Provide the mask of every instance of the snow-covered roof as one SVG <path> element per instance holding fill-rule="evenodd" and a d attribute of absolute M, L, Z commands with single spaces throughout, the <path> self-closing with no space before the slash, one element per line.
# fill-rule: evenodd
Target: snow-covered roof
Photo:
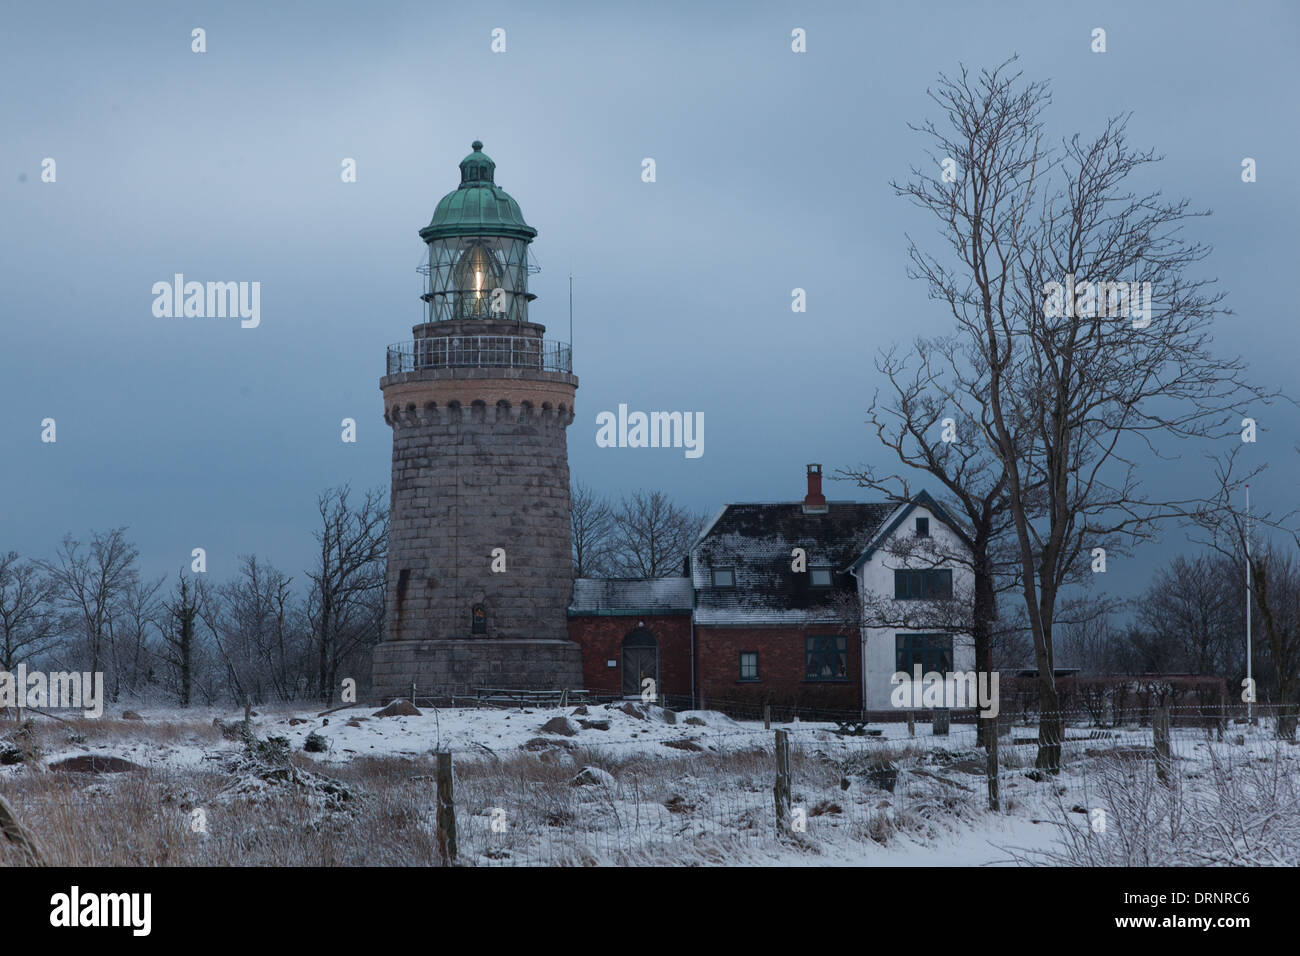
<path fill-rule="evenodd" d="M 569 610 L 570 614 L 581 615 L 689 612 L 693 605 L 691 579 L 687 577 L 667 577 L 652 579 L 611 579 L 579 578 L 574 581 L 573 596 Z"/>
<path fill-rule="evenodd" d="M 896 510 L 895 503 L 829 502 L 826 512 L 806 513 L 801 502 L 728 504 L 718 515 L 693 550 L 691 570 L 697 594 L 695 622 L 702 624 L 783 624 L 798 625 L 834 621 L 836 613 L 832 605 L 835 592 L 852 591 L 852 582 L 846 570 Z M 821 566 L 832 568 L 834 588 L 811 588 L 810 575 L 792 571 L 792 551 L 800 547 L 806 552 L 808 569 Z M 712 570 L 724 568 L 734 569 L 735 587 L 723 588 L 713 586 Z"/>

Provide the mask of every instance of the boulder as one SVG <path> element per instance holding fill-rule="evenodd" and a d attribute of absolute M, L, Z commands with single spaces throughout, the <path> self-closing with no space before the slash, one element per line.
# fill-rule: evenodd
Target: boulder
<path fill-rule="evenodd" d="M 540 728 L 541 732 L 546 733 L 557 734 L 568 737 L 575 736 L 578 732 L 578 727 L 573 721 L 566 717 L 555 717 L 548 721 Z"/>
<path fill-rule="evenodd" d="M 646 720 L 646 715 L 642 706 L 632 702 L 628 702 L 622 707 L 618 709 L 622 712 L 637 719 Z"/>
<path fill-rule="evenodd" d="M 609 720 L 580 720 L 579 725 L 584 729 L 607 731 L 611 728 L 611 724 Z"/>
<path fill-rule="evenodd" d="M 403 699 L 395 699 L 386 706 L 372 715 L 376 717 L 420 716 L 421 712 L 410 701 Z"/>
<path fill-rule="evenodd" d="M 576 787 L 585 786 L 598 786 L 613 787 L 615 783 L 613 776 L 607 772 L 599 768 L 588 766 L 582 769 L 571 781 L 571 785 Z"/>
<path fill-rule="evenodd" d="M 704 726 L 707 724 L 703 719 L 696 716 L 690 716 L 685 718 L 684 723 L 691 726 Z"/>
<path fill-rule="evenodd" d="M 144 719 L 140 714 L 132 710 L 124 710 L 122 714 L 122 720 L 143 721 Z"/>
<path fill-rule="evenodd" d="M 328 750 L 328 742 L 323 736 L 315 732 L 311 732 L 307 737 L 303 745 L 304 752 L 315 753 L 324 752 Z"/>

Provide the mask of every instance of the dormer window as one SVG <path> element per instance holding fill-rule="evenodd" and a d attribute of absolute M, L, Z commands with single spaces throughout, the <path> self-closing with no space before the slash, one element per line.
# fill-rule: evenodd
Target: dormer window
<path fill-rule="evenodd" d="M 915 519 L 915 532 L 917 537 L 926 538 L 930 537 L 930 523 L 928 517 L 919 517 Z"/>
<path fill-rule="evenodd" d="M 832 569 L 828 567 L 814 567 L 809 570 L 810 576 L 810 586 L 814 588 L 830 588 L 833 582 L 832 577 Z"/>
<path fill-rule="evenodd" d="M 714 587 L 721 588 L 735 588 L 735 575 L 734 568 L 716 568 L 712 570 L 712 583 Z"/>

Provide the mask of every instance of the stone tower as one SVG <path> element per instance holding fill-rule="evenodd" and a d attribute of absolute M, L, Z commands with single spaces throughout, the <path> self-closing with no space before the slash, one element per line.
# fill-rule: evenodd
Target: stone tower
<path fill-rule="evenodd" d="M 582 683 L 580 648 L 567 640 L 567 610 L 571 596 L 570 493 L 566 429 L 573 420 L 577 379 L 572 373 L 570 345 L 544 339 L 545 326 L 529 321 L 529 245 L 538 232 L 526 223 L 516 201 L 495 183 L 495 165 L 477 141 L 460 165 L 461 185 L 439 201 L 431 223 L 419 233 L 428 248 L 424 320 L 413 328 L 413 341 L 388 347 L 386 375 L 380 380 L 386 420 L 393 429 L 391 513 L 386 602 L 386 634 L 374 653 L 373 686 L 377 696 L 408 696 L 414 683 L 419 696 L 466 696 L 478 688 L 577 689 Z"/>

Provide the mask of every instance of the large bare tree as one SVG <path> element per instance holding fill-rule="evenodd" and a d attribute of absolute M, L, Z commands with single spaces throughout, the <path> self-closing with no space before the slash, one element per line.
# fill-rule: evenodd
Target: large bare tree
<path fill-rule="evenodd" d="M 934 169 L 914 169 L 902 192 L 935 219 L 950 248 L 941 256 L 909 243 L 913 272 L 951 312 L 961 348 L 980 372 L 985 404 L 981 437 L 1004 471 L 1011 535 L 1017 550 L 1017 580 L 1034 646 L 1040 706 L 1038 767 L 1059 772 L 1064 723 L 1055 683 L 1053 634 L 1058 604 L 1098 547 L 1110 549 L 1149 538 L 1160 520 L 1185 514 L 1193 501 L 1153 499 L 1138 480 L 1138 457 L 1170 454 L 1170 440 L 1219 438 L 1248 402 L 1266 395 L 1246 380 L 1240 359 L 1213 354 L 1210 328 L 1224 313 L 1211 281 L 1192 274 L 1209 250 L 1182 232 L 1194 213 L 1186 201 L 1167 201 L 1158 190 L 1137 193 L 1131 187 L 1159 158 L 1128 143 L 1125 117 L 1111 118 L 1093 139 L 1073 134 L 1051 150 L 1042 117 L 1051 100 L 1046 83 L 1024 82 L 1007 62 L 992 70 L 941 77 L 930 96 L 946 116 L 942 127 L 930 121 L 915 128 L 928 138 Z"/>

